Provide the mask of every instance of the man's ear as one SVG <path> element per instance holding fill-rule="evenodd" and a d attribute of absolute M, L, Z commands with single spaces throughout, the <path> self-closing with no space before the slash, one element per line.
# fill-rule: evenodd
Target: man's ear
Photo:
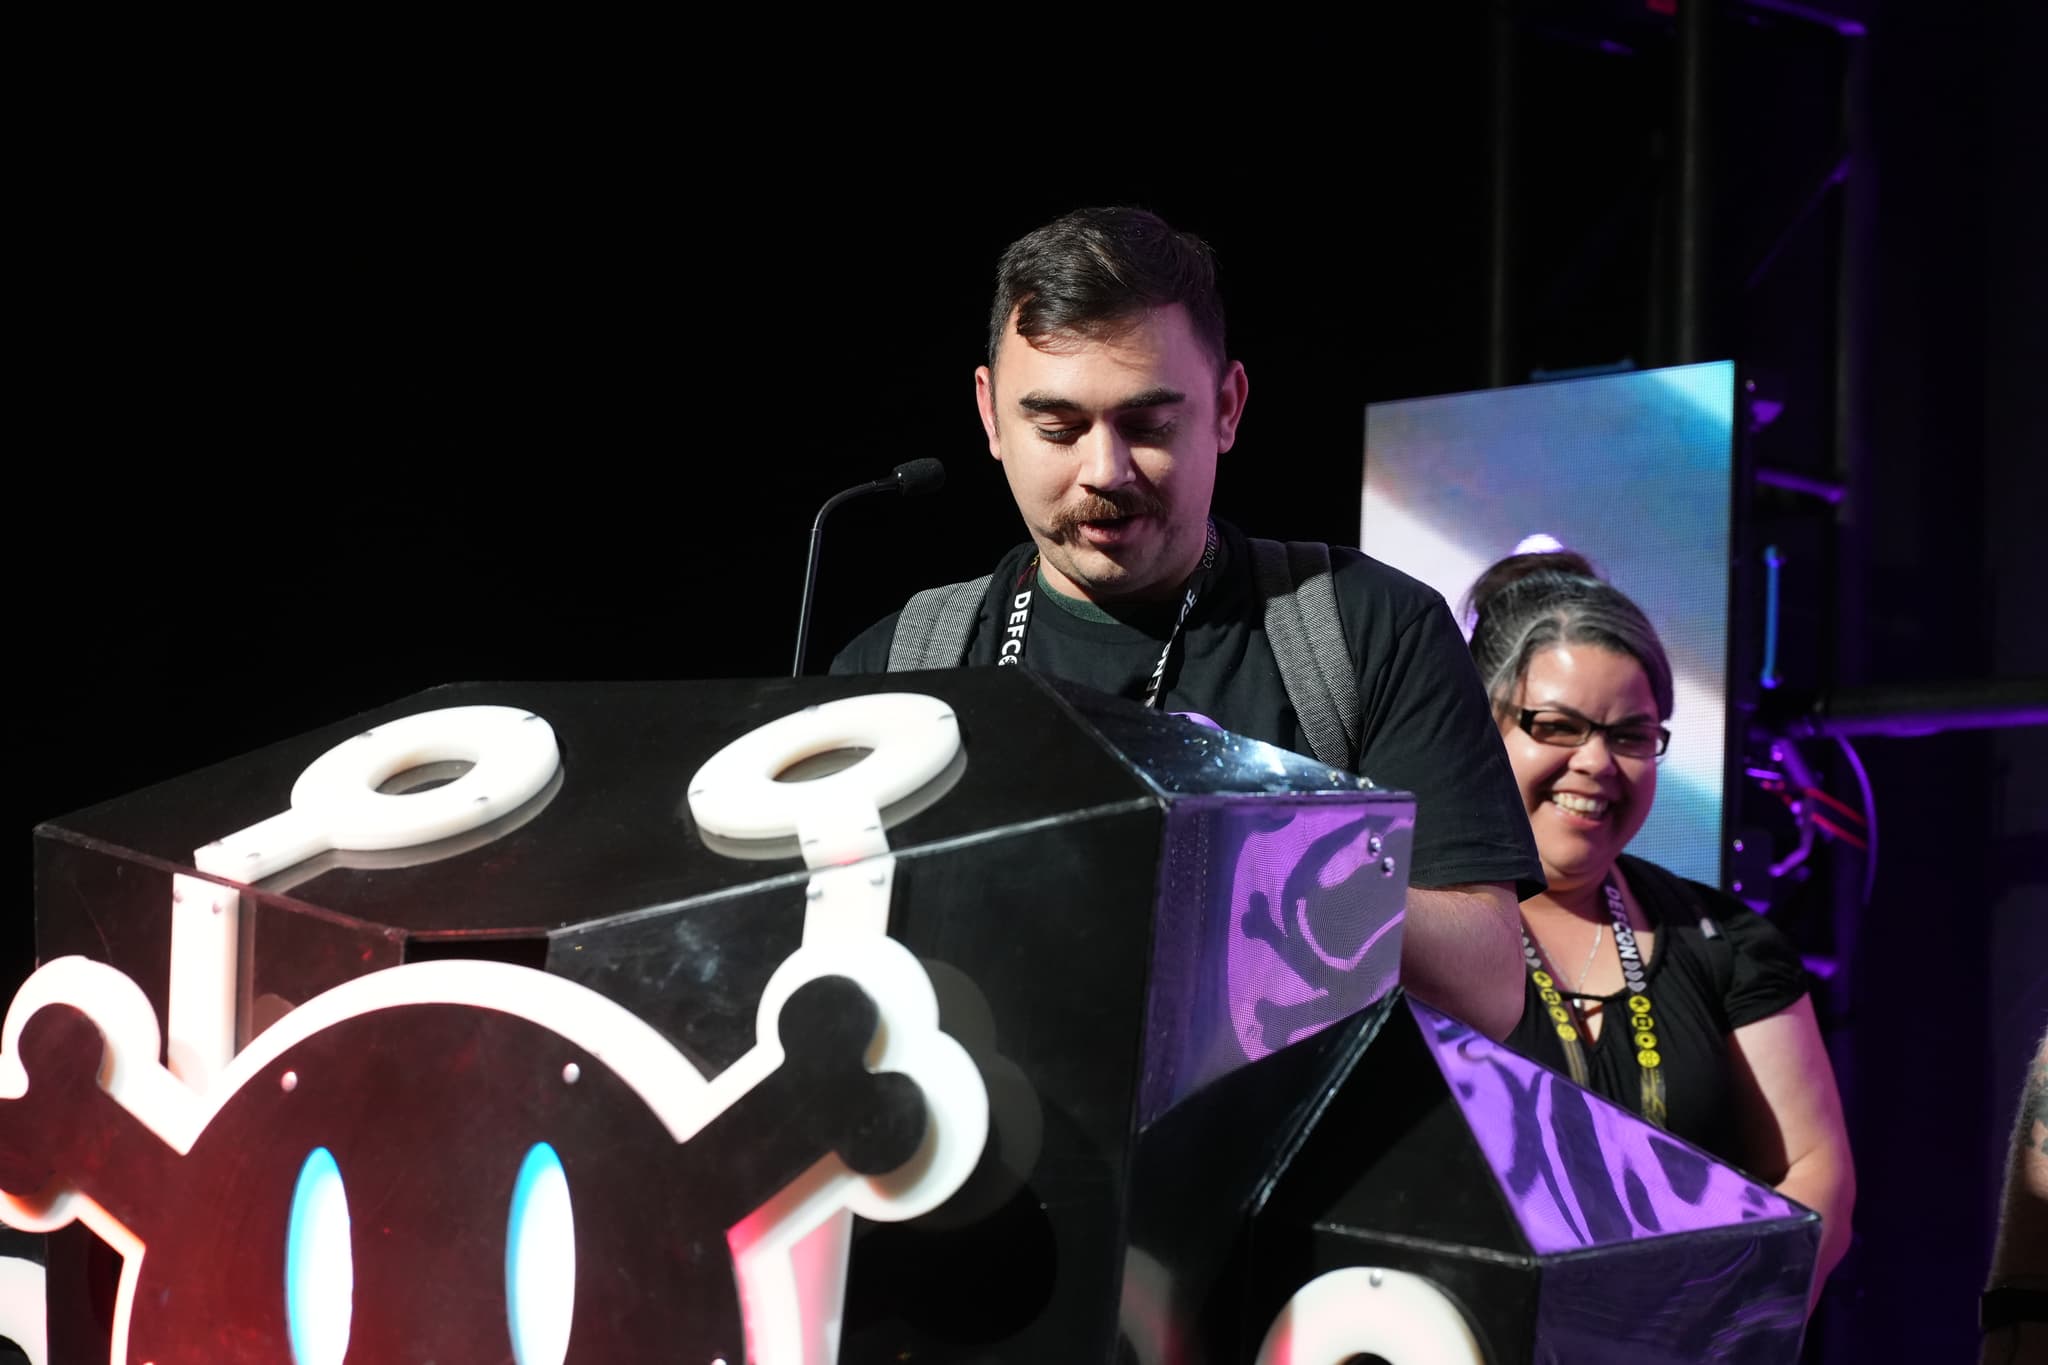
<path fill-rule="evenodd" d="M 999 461 L 1002 457 L 994 404 L 995 403 L 993 373 L 989 366 L 985 365 L 977 368 L 975 373 L 977 406 L 986 435 L 991 456 Z"/>
<path fill-rule="evenodd" d="M 1241 362 L 1232 361 L 1224 373 L 1218 394 L 1217 407 L 1218 453 L 1229 451 L 1234 443 L 1238 425 L 1241 420 L 1248 395 L 1248 378 Z"/>

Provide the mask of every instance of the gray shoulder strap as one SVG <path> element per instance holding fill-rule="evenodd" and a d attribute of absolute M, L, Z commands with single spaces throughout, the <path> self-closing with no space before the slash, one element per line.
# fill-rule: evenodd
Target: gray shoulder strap
<path fill-rule="evenodd" d="M 1318 543 L 1250 539 L 1254 581 L 1263 603 L 1264 626 L 1285 688 L 1316 758 L 1327 765 L 1354 772 L 1358 754 L 1362 721 L 1355 660 L 1351 659 L 1337 608 L 1328 546 Z"/>
<path fill-rule="evenodd" d="M 888 666 L 889 672 L 960 667 L 964 663 L 969 639 L 993 575 L 986 575 L 976 580 L 923 590 L 912 596 L 900 613 L 892 640 Z"/>

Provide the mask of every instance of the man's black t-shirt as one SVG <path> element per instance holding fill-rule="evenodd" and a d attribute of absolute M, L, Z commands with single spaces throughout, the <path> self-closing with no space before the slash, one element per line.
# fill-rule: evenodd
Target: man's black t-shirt
<path fill-rule="evenodd" d="M 1354 550 L 1332 546 L 1333 583 L 1350 656 L 1358 665 L 1363 726 L 1357 771 L 1380 786 L 1413 792 L 1419 800 L 1411 885 L 1432 887 L 1513 881 L 1524 899 L 1544 885 L 1531 833 L 1485 694 L 1447 606 L 1435 590 Z M 1168 663 L 1162 700 L 1167 711 L 1196 713 L 1234 731 L 1307 755 L 1311 748 L 1290 703 L 1266 634 L 1243 535 L 1219 521 L 1219 556 Z M 1180 608 L 1178 599 L 1110 619 L 1088 618 L 1041 586 L 1033 596 L 1024 664 L 1063 679 L 1134 700 L 1142 700 Z M 969 665 L 993 665 L 1014 594 L 1025 585 L 1036 550 L 1028 543 L 1014 549 L 997 565 L 968 646 Z M 832 673 L 885 672 L 896 619 L 893 614 L 860 635 L 834 659 Z"/>

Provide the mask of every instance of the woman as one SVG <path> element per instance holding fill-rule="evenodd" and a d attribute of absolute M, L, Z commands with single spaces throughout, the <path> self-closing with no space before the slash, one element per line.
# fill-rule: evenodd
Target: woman
<path fill-rule="evenodd" d="M 1524 1015 L 1507 1044 L 1764 1180 L 1823 1216 L 1816 1291 L 1848 1247 L 1855 1183 L 1840 1101 L 1796 950 L 1773 925 L 1731 897 L 1622 852 L 1650 812 L 1674 701 L 1671 668 L 1653 627 L 1632 601 L 1596 576 L 1584 558 L 1566 552 L 1514 556 L 1491 567 L 1475 584 L 1467 602 L 1476 615 L 1470 648 L 1491 698 L 1547 876 L 1548 890 L 1520 905 L 1529 975 Z"/>

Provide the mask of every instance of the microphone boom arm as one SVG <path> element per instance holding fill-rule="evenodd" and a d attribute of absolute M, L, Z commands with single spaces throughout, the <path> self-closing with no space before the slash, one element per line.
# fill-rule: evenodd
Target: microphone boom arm
<path fill-rule="evenodd" d="M 802 676 L 806 660 L 814 601 L 823 527 L 826 516 L 839 505 L 854 498 L 873 493 L 899 491 L 910 497 L 935 491 L 945 483 L 945 471 L 942 462 L 930 457 L 899 464 L 890 476 L 846 489 L 828 499 L 817 514 L 811 531 L 792 673 L 793 678 Z"/>
<path fill-rule="evenodd" d="M 811 529 L 792 673 L 793 678 L 802 676 L 806 659 L 823 527 L 826 516 L 839 505 L 859 496 L 893 490 L 897 486 L 895 478 L 874 481 L 844 490 L 827 500 L 818 513 Z"/>

